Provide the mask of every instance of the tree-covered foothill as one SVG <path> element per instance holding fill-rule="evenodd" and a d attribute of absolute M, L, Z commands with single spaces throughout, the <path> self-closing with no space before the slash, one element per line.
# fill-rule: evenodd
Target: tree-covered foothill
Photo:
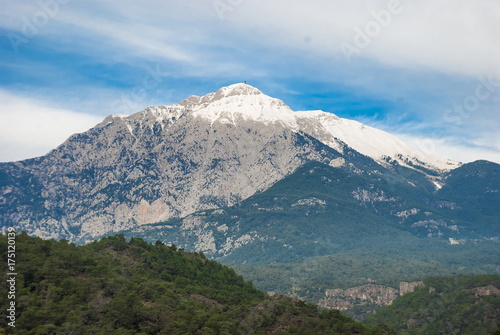
<path fill-rule="evenodd" d="M 385 326 L 370 329 L 335 311 L 320 311 L 316 305 L 309 304 L 279 295 L 270 296 L 254 287 L 251 282 L 246 282 L 230 268 L 208 259 L 201 253 L 192 253 L 161 243 L 149 244 L 142 239 L 132 238 L 129 242 L 121 235 L 112 236 L 83 246 L 76 246 L 64 240 L 56 241 L 31 237 L 23 232 L 16 236 L 16 315 L 15 328 L 9 326 L 6 318 L 0 319 L 0 333 L 33 334 L 223 334 L 396 334 Z M 9 307 L 8 286 L 4 279 L 0 287 L 0 308 L 5 311 Z M 3 262 L 7 265 L 7 236 L 0 235 L 0 248 Z"/>
<path fill-rule="evenodd" d="M 128 238 L 137 237 L 153 242 L 159 238 L 166 244 L 175 244 L 189 250 L 201 250 L 208 256 L 230 266 L 262 290 L 301 297 L 316 303 L 325 296 L 325 290 L 359 286 L 372 282 L 397 288 L 400 281 L 411 281 L 431 276 L 448 276 L 462 274 L 481 274 L 494 273 L 500 266 L 500 245 L 494 237 L 499 236 L 500 214 L 498 210 L 499 194 L 490 191 L 500 184 L 500 165 L 481 162 L 472 163 L 454 171 L 441 191 L 418 189 L 411 183 L 389 179 L 379 174 L 361 174 L 315 162 L 306 164 L 265 191 L 254 195 L 234 206 L 201 211 L 182 218 L 146 225 L 121 232 Z M 466 186 L 460 181 L 467 176 L 472 192 L 464 192 Z M 477 219 L 464 221 L 462 216 L 466 212 Z M 208 236 L 212 243 L 206 243 Z"/>
<path fill-rule="evenodd" d="M 367 325 L 375 325 L 379 323 L 384 323 L 395 329 L 400 334 L 438 334 L 487 335 L 495 333 L 500 321 L 500 275 L 481 275 L 475 276 L 431 277 L 424 280 L 425 286 L 416 289 L 413 293 L 409 293 L 399 298 L 391 305 L 366 318 L 363 323 Z"/>

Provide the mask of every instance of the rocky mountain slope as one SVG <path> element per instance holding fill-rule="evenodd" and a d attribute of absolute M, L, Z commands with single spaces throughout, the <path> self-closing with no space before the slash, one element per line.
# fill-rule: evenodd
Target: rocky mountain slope
<path fill-rule="evenodd" d="M 245 84 L 234 84 L 202 97 L 192 96 L 176 105 L 153 107 L 129 116 L 110 116 L 89 131 L 71 136 L 66 142 L 45 156 L 18 162 L 0 163 L 0 222 L 3 227 L 13 225 L 32 234 L 46 238 L 89 239 L 108 233 L 185 216 L 196 211 L 234 205 L 254 194 L 264 191 L 307 162 L 315 161 L 324 163 L 344 171 L 355 171 L 362 174 L 378 174 L 426 189 L 436 188 L 430 181 L 441 183 L 443 174 L 461 164 L 429 156 L 409 147 L 391 135 L 349 120 L 341 119 L 332 114 L 321 112 L 294 112 L 281 101 L 263 94 L 257 89 Z"/>

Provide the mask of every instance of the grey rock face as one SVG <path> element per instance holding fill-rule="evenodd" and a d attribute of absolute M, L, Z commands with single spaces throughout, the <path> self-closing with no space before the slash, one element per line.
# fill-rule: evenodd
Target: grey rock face
<path fill-rule="evenodd" d="M 400 282 L 399 287 L 399 294 L 402 296 L 408 293 L 414 292 L 417 287 L 423 287 L 425 286 L 423 282 L 422 281 L 410 282 L 406 282 L 402 281 L 404 282 Z"/>
<path fill-rule="evenodd" d="M 398 290 L 391 287 L 371 284 L 345 289 L 327 289 L 325 292 L 325 297 L 319 301 L 319 305 L 324 308 L 343 310 L 347 310 L 356 306 L 370 305 L 383 306 L 387 306 L 391 305 L 398 295 Z"/>
<path fill-rule="evenodd" d="M 331 308 L 341 310 L 345 310 L 350 309 L 356 306 L 372 305 L 379 306 L 390 306 L 398 296 L 402 296 L 408 293 L 414 292 L 415 288 L 425 286 L 421 280 L 416 282 L 400 282 L 399 287 L 399 291 L 396 289 L 391 287 L 380 285 L 370 284 L 344 289 L 327 289 L 325 292 L 325 297 L 319 301 L 319 306 L 326 308 Z"/>
<path fill-rule="evenodd" d="M 111 116 L 87 132 L 73 135 L 62 145 L 45 156 L 17 163 L 5 163 L 0 165 L 2 176 L 0 203 L 2 210 L 0 218 L 3 225 L 14 224 L 19 228 L 44 238 L 66 238 L 71 240 L 114 232 L 140 225 L 184 216 L 194 211 L 231 205 L 267 188 L 309 160 L 333 161 L 341 155 L 306 134 L 294 131 L 279 123 L 263 123 L 241 118 L 234 123 L 215 122 L 194 116 L 182 106 L 149 108 L 126 118 Z"/>

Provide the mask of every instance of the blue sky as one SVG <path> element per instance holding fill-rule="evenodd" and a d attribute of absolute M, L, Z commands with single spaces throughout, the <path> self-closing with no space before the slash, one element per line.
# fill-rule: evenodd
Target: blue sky
<path fill-rule="evenodd" d="M 59 145 L 72 133 L 85 131 L 112 113 L 132 114 L 149 106 L 176 103 L 193 94 L 203 95 L 233 83 L 246 81 L 268 95 L 281 99 L 294 110 L 320 109 L 388 131 L 429 153 L 465 162 L 482 159 L 500 162 L 500 42 L 500 3 L 495 0 L 476 2 L 462 0 L 422 1 L 336 0 L 267 0 L 105 1 L 50 0 L 32 1 L 0 0 L 0 113 L 0 161 L 20 160 L 44 154 Z"/>

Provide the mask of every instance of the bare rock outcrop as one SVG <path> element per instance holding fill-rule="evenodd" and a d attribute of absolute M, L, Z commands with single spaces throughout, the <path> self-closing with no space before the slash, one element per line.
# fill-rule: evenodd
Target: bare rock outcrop
<path fill-rule="evenodd" d="M 423 287 L 424 285 L 425 284 L 421 281 L 410 282 L 406 282 L 402 281 L 404 282 L 400 282 L 399 287 L 399 292 L 400 296 L 402 296 L 408 293 L 410 293 L 414 291 L 416 287 Z"/>
<path fill-rule="evenodd" d="M 424 286 L 423 281 L 417 281 L 415 282 L 400 282 L 399 290 L 394 288 L 381 285 L 370 284 L 344 289 L 327 289 L 325 293 L 325 297 L 319 301 L 319 305 L 324 308 L 328 308 L 342 310 L 350 309 L 356 306 L 370 305 L 383 306 L 388 306 L 392 304 L 394 300 L 403 295 L 414 291 L 416 287 Z"/>

